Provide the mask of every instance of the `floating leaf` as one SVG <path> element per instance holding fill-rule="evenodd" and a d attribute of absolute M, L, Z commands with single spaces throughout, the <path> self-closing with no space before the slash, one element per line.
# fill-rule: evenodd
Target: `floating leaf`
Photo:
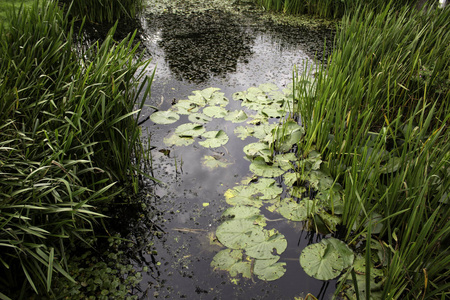
<path fill-rule="evenodd" d="M 286 271 L 286 263 L 278 263 L 279 257 L 271 259 L 255 259 L 253 273 L 258 276 L 259 279 L 267 281 L 272 281 L 278 279 L 283 276 Z"/>
<path fill-rule="evenodd" d="M 201 96 L 202 94 L 205 99 L 210 99 L 215 92 L 220 90 L 220 88 L 208 87 L 210 88 L 203 89 L 201 92 L 200 90 Z"/>
<path fill-rule="evenodd" d="M 330 237 L 325 239 L 321 240 L 321 243 L 323 243 L 326 245 L 331 245 L 338 254 L 341 259 L 342 257 L 343 263 L 343 267 L 344 269 L 349 267 L 353 264 L 354 260 L 354 255 L 353 251 L 349 248 L 347 244 L 340 240 L 335 238 Z"/>
<path fill-rule="evenodd" d="M 194 123 L 205 124 L 209 123 L 212 119 L 212 118 L 205 115 L 201 113 L 192 113 L 194 114 L 190 114 L 188 118 L 190 121 Z"/>
<path fill-rule="evenodd" d="M 232 249 L 244 249 L 251 246 L 258 244 L 264 241 L 265 239 L 264 231 L 262 227 L 253 224 L 253 221 L 246 219 L 233 219 L 231 220 L 227 220 L 217 227 L 216 234 L 219 241 L 225 246 Z"/>
<path fill-rule="evenodd" d="M 271 134 L 272 130 L 278 125 L 275 124 L 265 124 L 257 126 L 254 128 L 255 132 L 253 135 L 255 137 L 259 139 L 264 139 L 267 135 Z"/>
<path fill-rule="evenodd" d="M 201 92 L 202 91 L 193 91 L 194 95 L 188 96 L 190 102 L 194 103 L 195 104 L 200 107 L 204 107 L 206 105 L 206 101 L 204 97 Z"/>
<path fill-rule="evenodd" d="M 222 130 L 218 130 L 220 131 L 209 131 L 202 135 L 203 138 L 207 138 L 205 139 L 207 140 L 199 142 L 199 144 L 205 147 L 210 148 L 216 148 L 226 144 L 228 142 L 229 138 L 227 134 Z"/>
<path fill-rule="evenodd" d="M 284 183 L 286 186 L 291 187 L 295 184 L 302 181 L 303 179 L 303 175 L 297 172 L 288 172 L 283 175 Z"/>
<path fill-rule="evenodd" d="M 204 114 L 210 117 L 218 118 L 222 118 L 228 115 L 228 110 L 223 107 L 219 106 L 209 106 L 205 108 L 204 107 L 203 112 Z"/>
<path fill-rule="evenodd" d="M 175 129 L 175 134 L 179 135 L 181 137 L 195 137 L 200 135 L 204 133 L 205 129 L 203 125 L 194 123 L 186 123 L 179 126 Z"/>
<path fill-rule="evenodd" d="M 277 90 L 278 90 L 278 86 L 276 84 L 270 83 L 263 83 L 265 84 L 260 84 L 258 87 L 261 91 L 266 92 L 271 92 Z"/>
<path fill-rule="evenodd" d="M 164 138 L 164 143 L 168 146 L 173 146 L 171 145 L 180 146 L 187 146 L 193 143 L 194 141 L 195 140 L 191 137 L 181 137 L 174 133 L 173 133 L 167 137 Z"/>
<path fill-rule="evenodd" d="M 287 246 L 287 242 L 284 236 L 275 230 L 264 231 L 266 238 L 265 240 L 261 242 L 251 246 L 245 248 L 246 255 L 250 256 L 257 259 L 270 259 L 276 257 L 276 254 L 280 255 L 286 250 Z"/>
<path fill-rule="evenodd" d="M 254 132 L 254 131 L 253 127 L 245 126 L 239 126 L 235 128 L 234 133 L 236 136 L 242 140 L 244 140 L 248 137 L 252 135 Z"/>
<path fill-rule="evenodd" d="M 266 143 L 258 142 L 254 143 L 251 143 L 247 145 L 243 148 L 244 153 L 248 156 L 247 157 L 251 159 L 259 157 L 264 159 L 264 161 L 269 162 L 271 161 L 272 153 L 272 152 L 269 147 Z"/>
<path fill-rule="evenodd" d="M 236 92 L 232 94 L 233 101 L 234 100 L 238 101 L 241 100 L 245 100 L 246 98 L 246 92 Z"/>
<path fill-rule="evenodd" d="M 286 115 L 286 111 L 276 107 L 268 106 L 270 107 L 266 107 L 260 110 L 259 113 L 266 117 L 271 118 L 280 118 L 285 116 Z"/>
<path fill-rule="evenodd" d="M 215 270 L 217 269 L 230 272 L 230 276 L 235 277 L 240 273 L 245 278 L 251 278 L 251 265 L 249 261 L 244 262 L 242 259 L 243 257 L 242 250 L 224 249 L 226 250 L 222 250 L 215 255 L 212 262 L 211 261 L 211 265 Z"/>
<path fill-rule="evenodd" d="M 262 201 L 255 195 L 259 192 L 256 191 L 252 188 L 248 186 L 237 186 L 232 189 L 228 189 L 225 193 L 226 202 L 231 205 L 246 205 L 258 207 L 262 206 Z"/>
<path fill-rule="evenodd" d="M 236 219 L 254 219 L 259 216 L 261 216 L 259 208 L 255 207 L 239 205 L 235 206 L 234 206 L 227 209 L 222 213 L 222 217 L 232 217 Z"/>
<path fill-rule="evenodd" d="M 265 159 L 261 157 L 256 157 L 252 162 L 249 167 L 250 171 L 259 176 L 266 177 L 276 177 L 281 176 L 284 172 L 283 170 L 279 168 L 277 164 L 270 165 L 266 163 Z"/>
<path fill-rule="evenodd" d="M 219 167 L 223 167 L 223 168 L 227 167 L 230 163 L 225 162 L 221 161 L 215 157 L 213 156 L 211 156 L 205 155 L 202 160 L 203 165 L 204 165 L 210 169 L 214 169 Z"/>
<path fill-rule="evenodd" d="M 327 230 L 324 230 L 328 232 L 333 232 L 337 230 L 337 226 L 341 224 L 342 222 L 342 218 L 339 216 L 330 214 L 327 212 L 323 210 L 320 210 L 317 214 L 318 218 L 319 216 L 321 220 L 326 227 Z"/>
<path fill-rule="evenodd" d="M 282 216 L 290 220 L 295 221 L 304 221 L 308 219 L 312 215 L 316 213 L 318 209 L 315 205 L 313 200 L 305 199 L 302 200 L 298 203 L 291 198 L 284 198 L 281 202 L 278 211 Z"/>
<path fill-rule="evenodd" d="M 189 115 L 187 114 L 198 112 L 200 106 L 188 100 L 179 100 L 176 104 L 171 107 L 170 110 L 174 111 L 179 114 L 185 115 Z"/>
<path fill-rule="evenodd" d="M 176 113 L 172 111 L 156 111 L 158 112 L 154 112 L 150 117 L 150 118 L 154 123 L 159 124 L 170 124 L 174 123 L 179 120 L 180 116 Z"/>
<path fill-rule="evenodd" d="M 304 134 L 304 128 L 292 120 L 288 120 L 288 121 L 278 127 L 274 129 L 273 134 L 276 137 L 275 142 L 275 146 L 278 151 L 283 152 L 287 152 L 291 150 L 292 146 L 298 143 L 301 139 Z"/>
<path fill-rule="evenodd" d="M 300 263 L 305 272 L 310 276 L 320 280 L 330 280 L 336 278 L 342 272 L 343 268 L 343 259 L 339 257 L 338 253 L 333 246 L 322 243 L 316 243 L 308 246 L 304 248 L 300 256 Z"/>
<path fill-rule="evenodd" d="M 293 168 L 293 166 L 292 162 L 297 160 L 295 153 L 288 153 L 284 154 L 279 154 L 274 157 L 274 162 L 278 164 L 282 170 L 287 171 Z"/>
<path fill-rule="evenodd" d="M 258 198 L 262 199 L 272 199 L 280 195 L 283 191 L 282 187 L 279 187 L 277 183 L 274 179 L 270 178 L 260 178 L 257 183 L 253 183 L 249 186 L 252 188 L 256 191 L 263 194 L 263 195 Z"/>
<path fill-rule="evenodd" d="M 212 96 L 208 102 L 209 105 L 218 105 L 224 107 L 228 105 L 229 101 L 225 96 L 224 98 L 224 93 L 220 93 L 216 92 L 212 94 Z"/>
<path fill-rule="evenodd" d="M 244 111 L 240 110 L 235 110 L 237 111 L 230 112 L 225 118 L 225 120 L 230 121 L 233 123 L 239 123 L 244 121 L 247 120 L 248 116 L 247 115 Z"/>

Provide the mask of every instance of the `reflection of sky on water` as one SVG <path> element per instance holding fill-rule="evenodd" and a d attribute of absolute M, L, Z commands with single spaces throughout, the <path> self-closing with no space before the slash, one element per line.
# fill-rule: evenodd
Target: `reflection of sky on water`
<path fill-rule="evenodd" d="M 228 206 L 225 201 L 224 192 L 238 184 L 242 179 L 250 174 L 242 149 L 248 143 L 256 141 L 253 137 L 242 141 L 233 134 L 234 129 L 247 123 L 235 124 L 218 119 L 206 125 L 207 131 L 223 129 L 231 139 L 225 146 L 213 149 L 205 149 L 197 143 L 186 147 L 167 147 L 162 140 L 179 125 L 188 121 L 185 115 L 178 122 L 172 125 L 156 125 L 149 120 L 144 123 L 151 135 L 151 145 L 155 147 L 152 153 L 154 161 L 154 176 L 165 183 L 155 188 L 155 193 L 158 197 L 155 207 L 162 211 L 167 221 L 161 225 L 166 232 L 161 243 L 154 244 L 159 254 L 155 257 L 160 262 L 158 279 L 144 275 L 144 281 L 149 282 L 148 293 L 150 299 L 155 291 L 162 297 L 178 298 L 183 295 L 190 299 L 291 299 L 295 296 L 305 296 L 308 292 L 319 295 L 323 283 L 306 275 L 297 261 L 301 251 L 307 244 L 309 239 L 297 224 L 280 221 L 267 224 L 269 228 L 277 228 L 288 239 L 288 248 L 279 260 L 287 263 L 287 272 L 281 279 L 269 283 L 258 280 L 241 281 L 239 285 L 232 285 L 224 274 L 212 273 L 209 263 L 220 248 L 209 246 L 208 232 L 213 232 L 220 223 L 220 215 Z M 217 56 L 234 61 L 227 61 L 227 68 L 214 71 L 206 78 L 203 72 L 183 72 L 183 68 L 174 68 L 174 62 L 167 61 L 168 51 L 173 51 L 174 47 L 163 47 L 165 38 L 171 39 L 172 45 L 180 45 L 185 39 L 194 44 L 196 35 L 180 35 L 177 40 L 176 34 L 168 32 L 158 18 L 143 20 L 144 44 L 153 57 L 150 70 L 157 66 L 151 99 L 147 104 L 157 106 L 161 111 L 170 108 L 172 102 L 187 98 L 193 91 L 212 86 L 221 88 L 230 102 L 228 110 L 241 109 L 239 102 L 232 100 L 231 94 L 263 83 L 272 82 L 283 88 L 292 81 L 292 69 L 296 64 L 301 71 L 305 63 L 313 63 L 303 50 L 306 46 L 301 41 L 306 37 L 301 33 L 268 31 L 260 28 L 228 23 L 235 36 L 248 43 L 239 48 L 245 53 L 220 53 L 232 48 L 228 43 L 237 39 L 218 39 L 223 45 L 219 43 L 209 47 L 203 47 L 201 51 L 213 50 Z M 231 164 L 227 168 L 207 169 L 201 162 L 204 155 L 218 155 Z M 196 233 L 177 231 L 181 228 L 200 230 Z M 278 219 L 279 215 L 263 212 L 271 219 Z M 328 299 L 334 288 L 330 286 L 324 299 Z M 190 20 L 189 27 L 193 31 L 196 23 Z M 161 149 L 171 150 L 169 155 L 162 154 Z M 227 28 L 215 28 L 216 32 L 225 32 Z M 215 22 L 215 26 L 226 26 L 223 22 Z M 220 59 L 209 65 L 215 68 Z M 149 115 L 153 110 L 149 109 L 144 115 Z M 188 78 L 197 74 L 200 78 Z M 175 65 L 183 65 L 183 60 Z"/>

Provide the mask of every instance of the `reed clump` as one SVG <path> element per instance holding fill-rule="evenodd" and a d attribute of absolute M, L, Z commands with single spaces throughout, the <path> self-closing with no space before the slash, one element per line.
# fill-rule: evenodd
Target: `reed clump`
<path fill-rule="evenodd" d="M 104 23 L 102 22 L 113 23 L 120 19 L 134 19 L 139 12 L 143 9 L 144 4 L 144 0 L 65 0 L 65 2 L 71 3 L 71 16 L 86 17 L 89 22 Z"/>
<path fill-rule="evenodd" d="M 137 187 L 141 160 L 145 154 L 140 141 L 140 131 L 137 119 L 144 100 L 150 91 L 151 78 L 146 79 L 145 68 L 148 64 L 137 52 L 137 46 L 133 46 L 133 35 L 117 43 L 112 38 L 114 26 L 102 44 L 95 44 L 87 50 L 80 50 L 72 24 L 55 1 L 36 1 L 31 10 L 20 9 L 10 14 L 8 30 L 0 25 L 0 258 L 0 299 L 16 298 L 30 291 L 41 294 L 52 294 L 52 280 L 55 271 L 73 281 L 67 271 L 67 257 L 65 251 L 66 244 L 83 242 L 85 237 L 93 234 L 93 226 L 102 215 L 95 207 L 108 201 L 128 186 Z"/>
<path fill-rule="evenodd" d="M 388 6 L 376 15 L 373 10 L 361 7 L 343 18 L 336 40 L 335 50 L 329 59 L 326 69 L 322 67 L 315 75 L 315 85 L 311 88 L 308 74 L 296 75 L 295 95 L 299 100 L 299 113 L 307 132 L 298 157 L 306 157 L 313 148 L 319 151 L 327 162 L 327 170 L 343 187 L 343 202 L 342 224 L 344 228 L 344 239 L 351 245 L 367 244 L 365 255 L 370 259 L 370 240 L 378 240 L 382 246 L 383 257 L 377 267 L 385 274 L 377 288 L 366 288 L 360 299 L 372 297 L 376 299 L 443 299 L 449 296 L 450 211 L 448 205 L 450 194 L 450 30 L 450 10 L 427 10 L 419 11 L 405 7 L 399 10 Z"/>
<path fill-rule="evenodd" d="M 326 18 L 341 18 L 347 12 L 349 12 L 361 6 L 365 6 L 377 11 L 384 9 L 390 2 L 397 7 L 401 7 L 405 5 L 409 5 L 412 7 L 416 4 L 417 0 L 398 0 L 394 1 L 390 0 L 253 0 L 258 4 L 271 11 L 281 12 L 287 14 L 308 14 Z"/>

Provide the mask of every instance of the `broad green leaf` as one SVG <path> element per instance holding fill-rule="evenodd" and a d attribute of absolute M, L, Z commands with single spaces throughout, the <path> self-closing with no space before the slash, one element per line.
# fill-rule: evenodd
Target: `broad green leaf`
<path fill-rule="evenodd" d="M 208 102 L 209 105 L 216 105 L 224 107 L 228 105 L 229 101 L 225 96 L 224 98 L 224 93 L 220 93 L 216 92 L 212 94 L 212 96 Z"/>
<path fill-rule="evenodd" d="M 223 107 L 219 106 L 208 106 L 203 109 L 203 113 L 208 116 L 210 117 L 217 118 L 222 118 L 228 115 L 228 110 Z"/>
<path fill-rule="evenodd" d="M 298 143 L 301 139 L 304 134 L 304 128 L 292 120 L 288 120 L 288 121 L 282 124 L 278 127 L 273 130 L 273 135 L 276 137 L 275 142 L 275 146 L 278 151 L 283 152 L 287 152 L 291 150 L 292 146 Z"/>
<path fill-rule="evenodd" d="M 254 132 L 253 136 L 259 139 L 264 139 L 267 135 L 271 134 L 272 130 L 278 125 L 274 124 L 263 124 L 258 126 L 257 125 L 254 129 L 255 133 Z"/>
<path fill-rule="evenodd" d="M 280 195 L 283 191 L 282 187 L 279 187 L 277 182 L 274 179 L 270 178 L 259 178 L 258 182 L 250 184 L 250 187 L 254 189 L 256 191 L 263 194 L 263 195 L 258 198 L 262 199 L 272 199 Z"/>
<path fill-rule="evenodd" d="M 193 143 L 194 141 L 195 140 L 191 137 L 181 137 L 174 133 L 173 133 L 167 137 L 164 138 L 164 143 L 168 146 L 173 146 L 171 145 L 180 146 L 187 146 Z"/>
<path fill-rule="evenodd" d="M 234 219 L 230 220 L 227 220 L 217 227 L 216 234 L 219 241 L 225 246 L 232 249 L 244 249 L 260 243 L 265 240 L 265 236 L 263 228 L 260 226 L 254 225 L 252 220 L 244 219 Z"/>
<path fill-rule="evenodd" d="M 268 118 L 281 118 L 285 116 L 287 112 L 279 108 L 271 106 L 268 107 L 262 108 L 259 112 L 259 113 Z"/>
<path fill-rule="evenodd" d="M 246 99 L 246 92 L 236 92 L 232 94 L 232 99 L 238 101 L 240 100 L 241 101 Z"/>
<path fill-rule="evenodd" d="M 234 206 L 227 209 L 222 213 L 222 217 L 231 217 L 235 219 L 252 219 L 252 220 L 261 215 L 260 209 L 256 207 L 237 205 L 238 206 Z"/>
<path fill-rule="evenodd" d="M 328 232 L 333 232 L 337 230 L 337 226 L 341 224 L 342 223 L 342 219 L 341 217 L 337 215 L 333 215 L 323 210 L 320 210 L 317 214 L 320 218 L 325 226 Z"/>
<path fill-rule="evenodd" d="M 195 137 L 200 135 L 204 133 L 205 129 L 203 125 L 194 123 L 186 123 L 179 126 L 175 129 L 175 134 L 176 134 L 181 137 Z"/>
<path fill-rule="evenodd" d="M 265 84 L 260 84 L 258 87 L 261 91 L 266 92 L 270 92 L 275 91 L 279 89 L 277 85 L 273 83 L 263 83 Z"/>
<path fill-rule="evenodd" d="M 211 131 L 207 132 L 202 135 L 202 139 L 203 138 L 207 139 L 199 142 L 199 144 L 205 147 L 210 148 L 216 148 L 226 144 L 228 142 L 229 138 L 227 134 L 222 130 L 218 130 L 220 131 Z"/>
<path fill-rule="evenodd" d="M 204 165 L 210 169 L 214 169 L 220 167 L 224 168 L 231 164 L 220 160 L 220 157 L 219 159 L 213 156 L 211 156 L 205 155 L 202 160 L 203 165 Z"/>
<path fill-rule="evenodd" d="M 180 116 L 176 113 L 172 111 L 156 111 L 158 112 L 154 112 L 150 117 L 150 118 L 154 123 L 159 124 L 170 124 L 174 123 L 179 120 Z"/>
<path fill-rule="evenodd" d="M 190 101 L 200 107 L 204 107 L 206 105 L 206 101 L 204 96 L 202 95 L 201 91 L 193 91 L 194 95 L 188 96 L 189 100 Z"/>
<path fill-rule="evenodd" d="M 285 171 L 279 168 L 277 164 L 273 164 L 271 165 L 266 163 L 265 159 L 262 157 L 256 157 L 252 162 L 249 167 L 250 171 L 259 176 L 266 177 L 277 177 L 282 175 Z"/>
<path fill-rule="evenodd" d="M 189 100 L 180 100 L 169 109 L 179 114 L 186 115 L 193 113 L 198 112 L 200 106 L 194 103 L 193 103 Z"/>
<path fill-rule="evenodd" d="M 254 132 L 254 128 L 249 126 L 239 126 L 235 128 L 234 133 L 236 136 L 242 140 L 244 140 L 248 137 L 252 135 Z"/>
<path fill-rule="evenodd" d="M 224 119 L 233 123 L 240 123 L 245 121 L 248 117 L 246 113 L 244 111 L 240 110 L 235 110 L 237 111 L 230 112 Z"/>
<path fill-rule="evenodd" d="M 320 280 L 330 280 L 335 278 L 340 275 L 343 269 L 343 260 L 333 246 L 325 244 L 321 242 L 314 244 L 310 245 L 304 248 L 300 256 L 300 263 L 305 272 L 310 276 Z"/>
<path fill-rule="evenodd" d="M 278 164 L 282 170 L 287 171 L 292 169 L 293 167 L 293 162 L 297 160 L 295 153 L 288 153 L 284 154 L 279 154 L 274 157 L 274 162 Z"/>
<path fill-rule="evenodd" d="M 274 229 L 272 230 L 265 230 L 264 232 L 265 236 L 265 240 L 261 242 L 245 248 L 246 255 L 250 256 L 257 259 L 270 259 L 275 257 L 281 254 L 286 250 L 287 246 L 287 242 L 284 236 Z"/>
<path fill-rule="evenodd" d="M 201 113 L 192 113 L 194 114 L 190 114 L 188 118 L 190 121 L 194 123 L 205 124 L 209 123 L 212 119 L 212 118 L 205 115 Z"/>
<path fill-rule="evenodd" d="M 228 189 L 225 193 L 226 202 L 231 205 L 246 205 L 258 207 L 262 206 L 262 201 L 255 195 L 259 192 L 256 191 L 252 188 L 248 186 L 237 186 L 232 189 Z"/>
<path fill-rule="evenodd" d="M 245 278 L 251 278 L 251 265 L 250 261 L 243 261 L 243 255 L 242 250 L 223 249 L 214 256 L 212 263 L 211 261 L 211 265 L 215 270 L 217 269 L 230 272 L 230 276 L 235 277 L 240 273 Z"/>
<path fill-rule="evenodd" d="M 203 89 L 201 92 L 201 93 L 206 100 L 210 99 L 215 92 L 220 91 L 220 88 L 208 87 L 210 88 Z"/>
<path fill-rule="evenodd" d="M 259 279 L 267 281 L 272 281 L 278 279 L 283 276 L 286 271 L 286 263 L 282 262 L 283 263 L 278 263 L 279 257 L 271 259 L 255 259 L 254 267 L 253 271 L 255 275 L 257 275 Z"/>
<path fill-rule="evenodd" d="M 362 295 L 364 295 L 366 291 L 366 262 L 365 257 L 361 256 L 362 255 L 357 255 L 354 260 L 353 267 L 355 271 L 358 285 L 358 288 Z M 375 268 L 372 264 L 370 270 L 370 287 L 371 293 L 378 290 L 382 288 L 384 281 L 385 276 L 383 270 Z"/>
<path fill-rule="evenodd" d="M 353 251 L 349 248 L 347 244 L 340 240 L 335 238 L 330 237 L 322 240 L 321 243 L 323 243 L 326 245 L 331 245 L 342 259 L 343 261 L 343 267 L 344 269 L 349 267 L 353 264 L 354 260 L 354 255 Z"/>
<path fill-rule="evenodd" d="M 298 203 L 291 198 L 284 198 L 281 202 L 278 211 L 282 216 L 290 220 L 295 221 L 304 221 L 308 219 L 311 215 L 316 214 L 318 210 L 315 205 L 313 200 L 305 199 L 302 200 Z"/>
<path fill-rule="evenodd" d="M 272 152 L 269 147 L 270 146 L 265 143 L 258 142 L 254 143 L 251 143 L 247 145 L 243 148 L 244 153 L 246 154 L 248 158 L 252 158 L 261 157 L 265 158 L 265 161 L 270 161 L 270 158 L 272 154 Z"/>

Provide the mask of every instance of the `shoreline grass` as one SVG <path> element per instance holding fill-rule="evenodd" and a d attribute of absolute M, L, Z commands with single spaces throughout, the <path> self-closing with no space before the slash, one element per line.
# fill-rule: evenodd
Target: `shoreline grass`
<path fill-rule="evenodd" d="M 96 43 L 87 50 L 80 50 L 68 15 L 63 13 L 56 1 L 41 1 L 34 3 L 31 9 L 18 10 L 10 15 L 10 27 L 0 26 L 0 196 L 0 274 L 1 297 L 18 298 L 30 292 L 41 295 L 52 294 L 52 281 L 55 272 L 73 282 L 67 271 L 67 260 L 65 249 L 67 243 L 83 243 L 85 238 L 93 235 L 93 227 L 103 216 L 96 207 L 109 201 L 127 186 L 137 189 L 140 172 L 140 161 L 146 157 L 141 145 L 138 121 L 139 113 L 150 90 L 152 78 L 146 76 L 145 69 L 151 61 L 144 61 L 133 42 L 134 34 L 118 42 L 113 40 L 114 26 L 102 44 Z"/>
<path fill-rule="evenodd" d="M 388 7 L 378 13 L 366 8 L 360 8 L 343 18 L 336 40 L 336 47 L 327 64 L 315 73 L 315 89 L 311 89 L 308 74 L 297 74 L 295 92 L 299 101 L 299 111 L 306 133 L 299 157 L 306 157 L 312 149 L 320 151 L 330 173 L 344 188 L 342 222 L 346 243 L 355 246 L 368 244 L 359 251 L 367 260 L 367 266 L 374 260 L 369 251 L 383 254 L 383 260 L 375 259 L 378 268 L 367 267 L 367 273 L 359 296 L 342 279 L 341 288 L 356 297 L 380 299 L 442 299 L 449 296 L 448 263 L 450 228 L 450 211 L 448 207 L 450 184 L 450 88 L 450 26 L 448 22 L 450 10 L 416 10 L 405 7 L 399 10 Z M 372 281 L 370 273 L 377 269 L 382 271 L 381 286 Z M 375 251 L 370 240 L 376 240 L 380 243 Z"/>

